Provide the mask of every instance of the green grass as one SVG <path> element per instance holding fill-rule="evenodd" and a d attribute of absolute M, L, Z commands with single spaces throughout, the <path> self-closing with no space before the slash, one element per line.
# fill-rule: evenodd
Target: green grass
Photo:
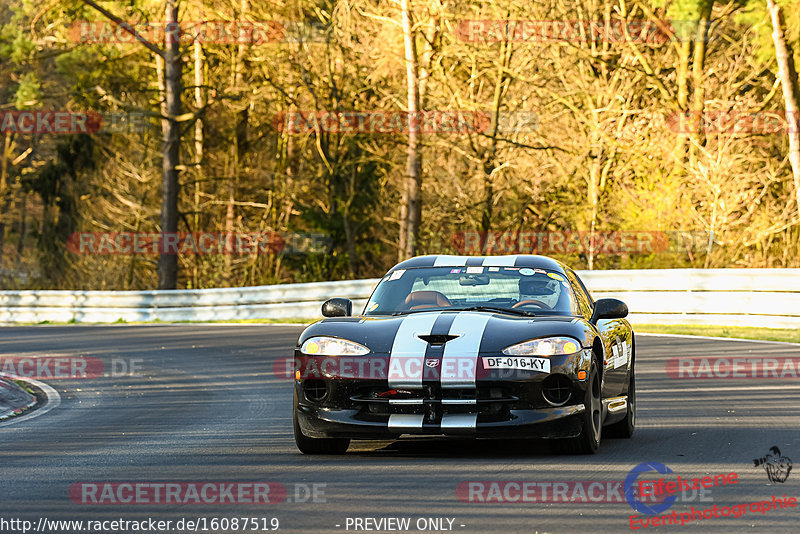
<path fill-rule="evenodd" d="M 651 333 L 697 335 L 716 337 L 722 337 L 800 343 L 800 329 L 773 329 L 749 327 L 700 326 L 692 325 L 634 325 L 634 331 L 642 333 Z"/>
<path fill-rule="evenodd" d="M 317 318 L 297 319 L 288 318 L 284 319 L 257 318 L 255 319 L 222 320 L 206 321 L 177 321 L 176 323 L 233 323 L 256 324 L 284 323 L 303 324 L 309 324 L 318 320 Z"/>
<path fill-rule="evenodd" d="M 34 390 L 24 381 L 20 380 L 13 380 L 13 382 L 14 382 L 24 390 L 30 394 L 35 396 L 36 395 Z"/>

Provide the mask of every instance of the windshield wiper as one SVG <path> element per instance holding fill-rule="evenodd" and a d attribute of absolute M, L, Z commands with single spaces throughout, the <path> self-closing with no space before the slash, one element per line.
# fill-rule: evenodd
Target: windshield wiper
<path fill-rule="evenodd" d="M 444 308 L 436 307 L 426 308 L 423 310 L 405 310 L 392 312 L 392 316 L 403 315 L 407 315 L 410 313 L 414 313 L 436 311 L 489 311 L 499 313 L 508 313 L 512 315 L 518 315 L 521 317 L 536 317 L 536 314 L 520 310 L 516 310 L 512 308 L 502 308 L 499 306 L 471 306 L 464 308 Z"/>
<path fill-rule="evenodd" d="M 536 315 L 535 314 L 521 310 L 509 308 L 498 307 L 490 306 L 478 305 L 465 308 L 453 309 L 448 309 L 454 311 L 489 311 L 501 313 L 506 313 L 515 315 L 532 317 Z"/>
<path fill-rule="evenodd" d="M 532 317 L 537 316 L 533 313 L 515 309 L 489 306 L 477 305 L 463 308 L 433 307 L 424 309 L 396 311 L 391 314 L 393 316 L 397 316 L 421 312 L 440 311 L 487 311 L 500 313 L 504 313 L 521 316 Z"/>

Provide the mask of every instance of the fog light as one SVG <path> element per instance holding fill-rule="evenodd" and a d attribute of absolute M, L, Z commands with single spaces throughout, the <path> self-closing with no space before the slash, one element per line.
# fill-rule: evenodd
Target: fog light
<path fill-rule="evenodd" d="M 587 372 L 584 370 L 580 370 L 577 374 L 579 380 L 585 380 L 587 376 Z"/>
<path fill-rule="evenodd" d="M 565 404 L 571 396 L 571 382 L 569 378 L 562 374 L 554 374 L 549 376 L 542 381 L 542 393 L 545 400 L 552 405 L 557 406 Z"/>
<path fill-rule="evenodd" d="M 327 397 L 327 390 L 326 383 L 322 380 L 306 380 L 303 385 L 304 392 L 306 399 L 312 402 L 320 402 Z"/>

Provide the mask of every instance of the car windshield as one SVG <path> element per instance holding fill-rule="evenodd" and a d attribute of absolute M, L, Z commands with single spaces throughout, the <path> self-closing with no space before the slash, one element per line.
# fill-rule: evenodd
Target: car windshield
<path fill-rule="evenodd" d="M 508 267 L 427 267 L 393 271 L 382 279 L 365 308 L 365 316 L 402 314 L 423 311 L 459 310 L 477 308 L 488 308 L 505 313 L 521 315 L 578 315 L 578 306 L 565 276 L 557 272 L 543 269 Z"/>

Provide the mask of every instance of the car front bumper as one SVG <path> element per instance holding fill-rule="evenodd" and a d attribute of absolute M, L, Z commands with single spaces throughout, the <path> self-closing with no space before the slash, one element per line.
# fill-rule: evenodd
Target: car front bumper
<path fill-rule="evenodd" d="M 565 438 L 579 435 L 582 425 L 584 408 L 583 404 L 532 410 L 509 409 L 502 420 L 473 412 L 445 412 L 439 417 L 430 417 L 426 414 L 399 413 L 386 415 L 365 414 L 359 409 L 331 409 L 298 404 L 296 411 L 299 425 L 304 435 L 315 438 L 336 437 L 355 439 L 395 439 L 405 435 L 489 438 Z"/>
<path fill-rule="evenodd" d="M 578 372 L 590 369 L 591 350 L 584 350 L 573 355 L 551 357 L 551 372 L 537 372 L 529 370 L 483 372 L 469 387 L 446 385 L 436 380 L 425 380 L 415 387 L 392 386 L 383 376 L 356 378 L 339 374 L 317 374 L 315 378 L 295 378 L 295 412 L 301 430 L 306 436 L 314 438 L 338 437 L 356 439 L 394 439 L 403 435 L 455 436 L 483 438 L 565 438 L 579 435 L 585 418 L 583 402 L 588 385 L 587 380 L 579 379 Z M 565 396 L 555 403 L 553 397 L 559 387 Z M 297 365 L 302 355 L 295 354 Z"/>

